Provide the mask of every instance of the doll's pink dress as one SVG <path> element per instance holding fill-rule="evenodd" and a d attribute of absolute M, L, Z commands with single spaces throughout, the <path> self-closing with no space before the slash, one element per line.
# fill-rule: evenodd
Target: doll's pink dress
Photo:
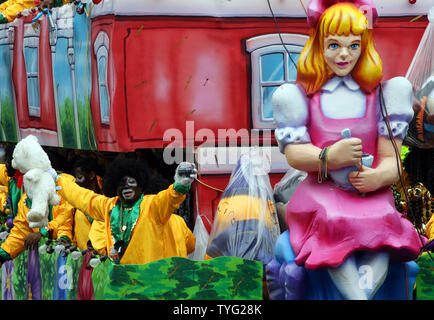
<path fill-rule="evenodd" d="M 358 193 L 339 189 L 329 180 L 318 183 L 316 173 L 310 173 L 306 179 L 300 184 L 291 198 L 287 207 L 287 220 L 290 233 L 290 242 L 296 256 L 295 262 L 309 269 L 315 269 L 327 267 L 336 267 L 343 263 L 350 254 L 356 251 L 381 251 L 390 253 L 390 262 L 414 260 L 417 256 L 421 246 L 421 239 L 411 223 L 396 210 L 392 193 L 387 187 L 367 194 L 363 196 Z M 374 167 L 376 166 L 377 130 L 376 105 L 376 92 L 366 96 L 366 109 L 365 114 L 362 118 L 348 119 L 331 119 L 326 117 L 321 110 L 320 99 L 321 91 L 310 99 L 309 104 L 310 121 L 307 125 L 311 139 L 312 144 L 321 148 L 328 146 L 341 139 L 341 131 L 346 128 L 350 128 L 352 137 L 359 137 L 362 141 L 363 151 L 374 155 Z"/>

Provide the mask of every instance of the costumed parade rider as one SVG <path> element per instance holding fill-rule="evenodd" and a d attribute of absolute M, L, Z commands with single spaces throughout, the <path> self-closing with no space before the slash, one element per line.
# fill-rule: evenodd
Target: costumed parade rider
<path fill-rule="evenodd" d="M 292 167 L 309 173 L 306 178 L 297 188 L 287 206 L 287 218 L 290 245 L 296 265 L 293 271 L 326 269 L 333 284 L 344 299 L 361 300 L 372 299 L 387 277 L 390 263 L 412 261 L 417 257 L 423 244 L 412 223 L 396 210 L 393 197 L 389 186 L 399 179 L 399 151 L 413 115 L 412 102 L 412 87 L 409 81 L 402 77 L 392 78 L 381 87 L 382 71 L 382 62 L 374 47 L 371 28 L 360 7 L 369 6 L 374 20 L 378 14 L 371 0 L 337 1 L 310 0 L 308 7 L 308 22 L 313 28 L 299 59 L 296 84 L 284 84 L 276 90 L 272 98 L 275 122 L 277 126 L 275 133 L 280 149 Z M 359 266 L 369 266 L 372 273 L 371 286 L 360 286 Z M 292 277 L 293 289 L 304 288 L 296 277 Z M 306 297 L 294 291 L 290 296 L 294 299 Z M 382 115 L 387 107 L 388 120 Z"/>
<path fill-rule="evenodd" d="M 106 255 L 105 237 L 105 226 L 103 221 L 94 220 L 89 216 L 79 210 L 75 210 L 74 219 L 74 228 L 73 245 L 75 245 L 82 250 L 91 249 L 102 255 Z M 98 194 L 102 194 L 103 184 L 102 178 L 97 173 L 99 170 L 98 162 L 95 158 L 85 157 L 75 161 L 72 168 L 73 174 L 76 179 L 75 181 L 79 186 L 93 191 Z"/>
<path fill-rule="evenodd" d="M 188 211 L 187 203 L 188 201 L 188 194 L 186 194 L 185 200 L 181 203 L 179 208 L 173 212 L 175 213 L 171 218 L 173 222 L 177 227 L 176 228 L 172 228 L 172 232 L 183 234 L 185 240 L 181 243 L 185 243 L 186 251 L 183 249 L 179 249 L 183 252 L 186 252 L 188 255 L 194 251 L 196 246 L 196 239 L 191 230 L 187 225 L 186 218 L 182 215 L 183 211 Z M 168 188 L 172 184 L 165 177 L 158 173 L 153 173 L 155 174 L 151 174 L 147 188 L 144 192 L 147 194 L 157 194 L 162 191 Z M 180 235 L 175 235 L 176 238 Z"/>
<path fill-rule="evenodd" d="M 7 219 L 6 224 L 10 230 L 13 226 L 13 221 L 16 216 L 18 212 L 18 203 L 21 197 L 21 190 L 17 186 L 18 180 L 14 177 L 17 171 L 12 166 L 12 156 L 15 145 L 11 143 L 6 146 L 5 151 L 5 164 L 0 164 L 0 184 L 7 193 L 7 200 L 2 211 L 7 215 L 6 218 Z"/>
<path fill-rule="evenodd" d="M 103 180 L 103 195 L 81 187 L 75 183 L 75 178 L 67 174 L 61 174 L 57 176 L 57 184 L 60 188 L 59 193 L 73 206 L 95 220 L 103 221 L 105 225 L 106 237 L 106 249 L 113 262 L 123 264 L 143 264 L 156 260 L 174 256 L 187 257 L 187 248 L 185 236 L 179 219 L 174 218 L 174 212 L 184 200 L 197 174 L 197 170 L 194 164 L 183 162 L 177 166 L 174 178 L 174 183 L 164 190 L 155 195 L 147 195 L 143 194 L 149 179 L 147 169 L 139 160 L 128 159 L 115 159 L 108 168 Z"/>
<path fill-rule="evenodd" d="M 12 167 L 11 163 L 12 159 L 12 153 L 15 145 L 11 144 L 6 149 L 6 164 L 0 166 L 0 184 L 8 186 L 8 204 L 10 211 L 10 216 L 8 223 L 8 227 L 10 227 L 10 233 L 6 239 L 1 245 L 0 250 L 0 262 L 1 264 L 7 261 L 14 259 L 26 249 L 37 249 L 39 241 L 43 238 L 55 240 L 65 243 L 70 243 L 72 238 L 73 210 L 75 209 L 61 198 L 59 205 L 50 206 L 48 222 L 48 226 L 40 228 L 30 228 L 27 215 L 31 208 L 32 201 L 27 196 L 22 187 L 22 180 L 20 172 Z"/>

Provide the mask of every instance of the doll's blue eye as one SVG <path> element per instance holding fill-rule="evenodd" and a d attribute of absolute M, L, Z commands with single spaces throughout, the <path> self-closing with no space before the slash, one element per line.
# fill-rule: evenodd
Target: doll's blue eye
<path fill-rule="evenodd" d="M 357 44 L 353 44 L 349 47 L 354 50 L 359 48 L 359 44 L 355 43 Z"/>
<path fill-rule="evenodd" d="M 339 45 L 335 43 L 333 43 L 329 45 L 329 48 L 333 50 L 340 48 L 339 47 Z"/>

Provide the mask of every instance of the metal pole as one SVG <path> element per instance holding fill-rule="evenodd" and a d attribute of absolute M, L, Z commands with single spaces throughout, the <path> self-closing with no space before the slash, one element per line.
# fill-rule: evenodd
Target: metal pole
<path fill-rule="evenodd" d="M 74 116 L 76 133 L 77 141 L 77 146 L 80 150 L 81 148 L 81 143 L 79 127 L 79 123 L 77 105 L 76 93 L 75 74 L 75 60 L 73 43 L 72 38 L 68 38 L 68 59 L 70 66 L 71 76 L 72 88 L 73 96 Z"/>
<path fill-rule="evenodd" d="M 57 33 L 57 13 L 53 9 L 54 18 L 53 20 L 54 24 L 54 28 L 49 28 L 49 36 L 51 52 L 53 83 L 53 91 L 55 105 L 56 119 L 57 132 L 58 140 L 58 145 L 63 148 L 63 138 L 61 128 L 59 109 L 57 93 L 57 89 L 54 75 L 55 59 L 56 55 Z"/>

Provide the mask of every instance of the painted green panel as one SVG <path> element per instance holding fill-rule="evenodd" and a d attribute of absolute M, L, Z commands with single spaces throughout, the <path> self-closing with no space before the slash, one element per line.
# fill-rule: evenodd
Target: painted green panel
<path fill-rule="evenodd" d="M 416 279 L 416 292 L 417 300 L 434 300 L 434 263 L 429 255 L 425 253 L 418 258 L 417 263 L 419 267 L 419 272 Z M 433 256 L 432 252 L 430 256 Z"/>
<path fill-rule="evenodd" d="M 14 259 L 15 264 L 13 282 L 15 293 L 15 300 L 26 300 L 26 295 L 27 275 L 28 257 L 28 253 L 29 252 L 25 251 Z"/>
<path fill-rule="evenodd" d="M 215 259 L 200 261 L 195 261 L 179 257 L 172 257 L 141 265 L 113 265 L 104 294 L 104 299 L 128 300 L 132 299 L 169 300 L 237 300 L 262 299 L 262 264 L 258 262 L 234 257 L 220 257 Z"/>

